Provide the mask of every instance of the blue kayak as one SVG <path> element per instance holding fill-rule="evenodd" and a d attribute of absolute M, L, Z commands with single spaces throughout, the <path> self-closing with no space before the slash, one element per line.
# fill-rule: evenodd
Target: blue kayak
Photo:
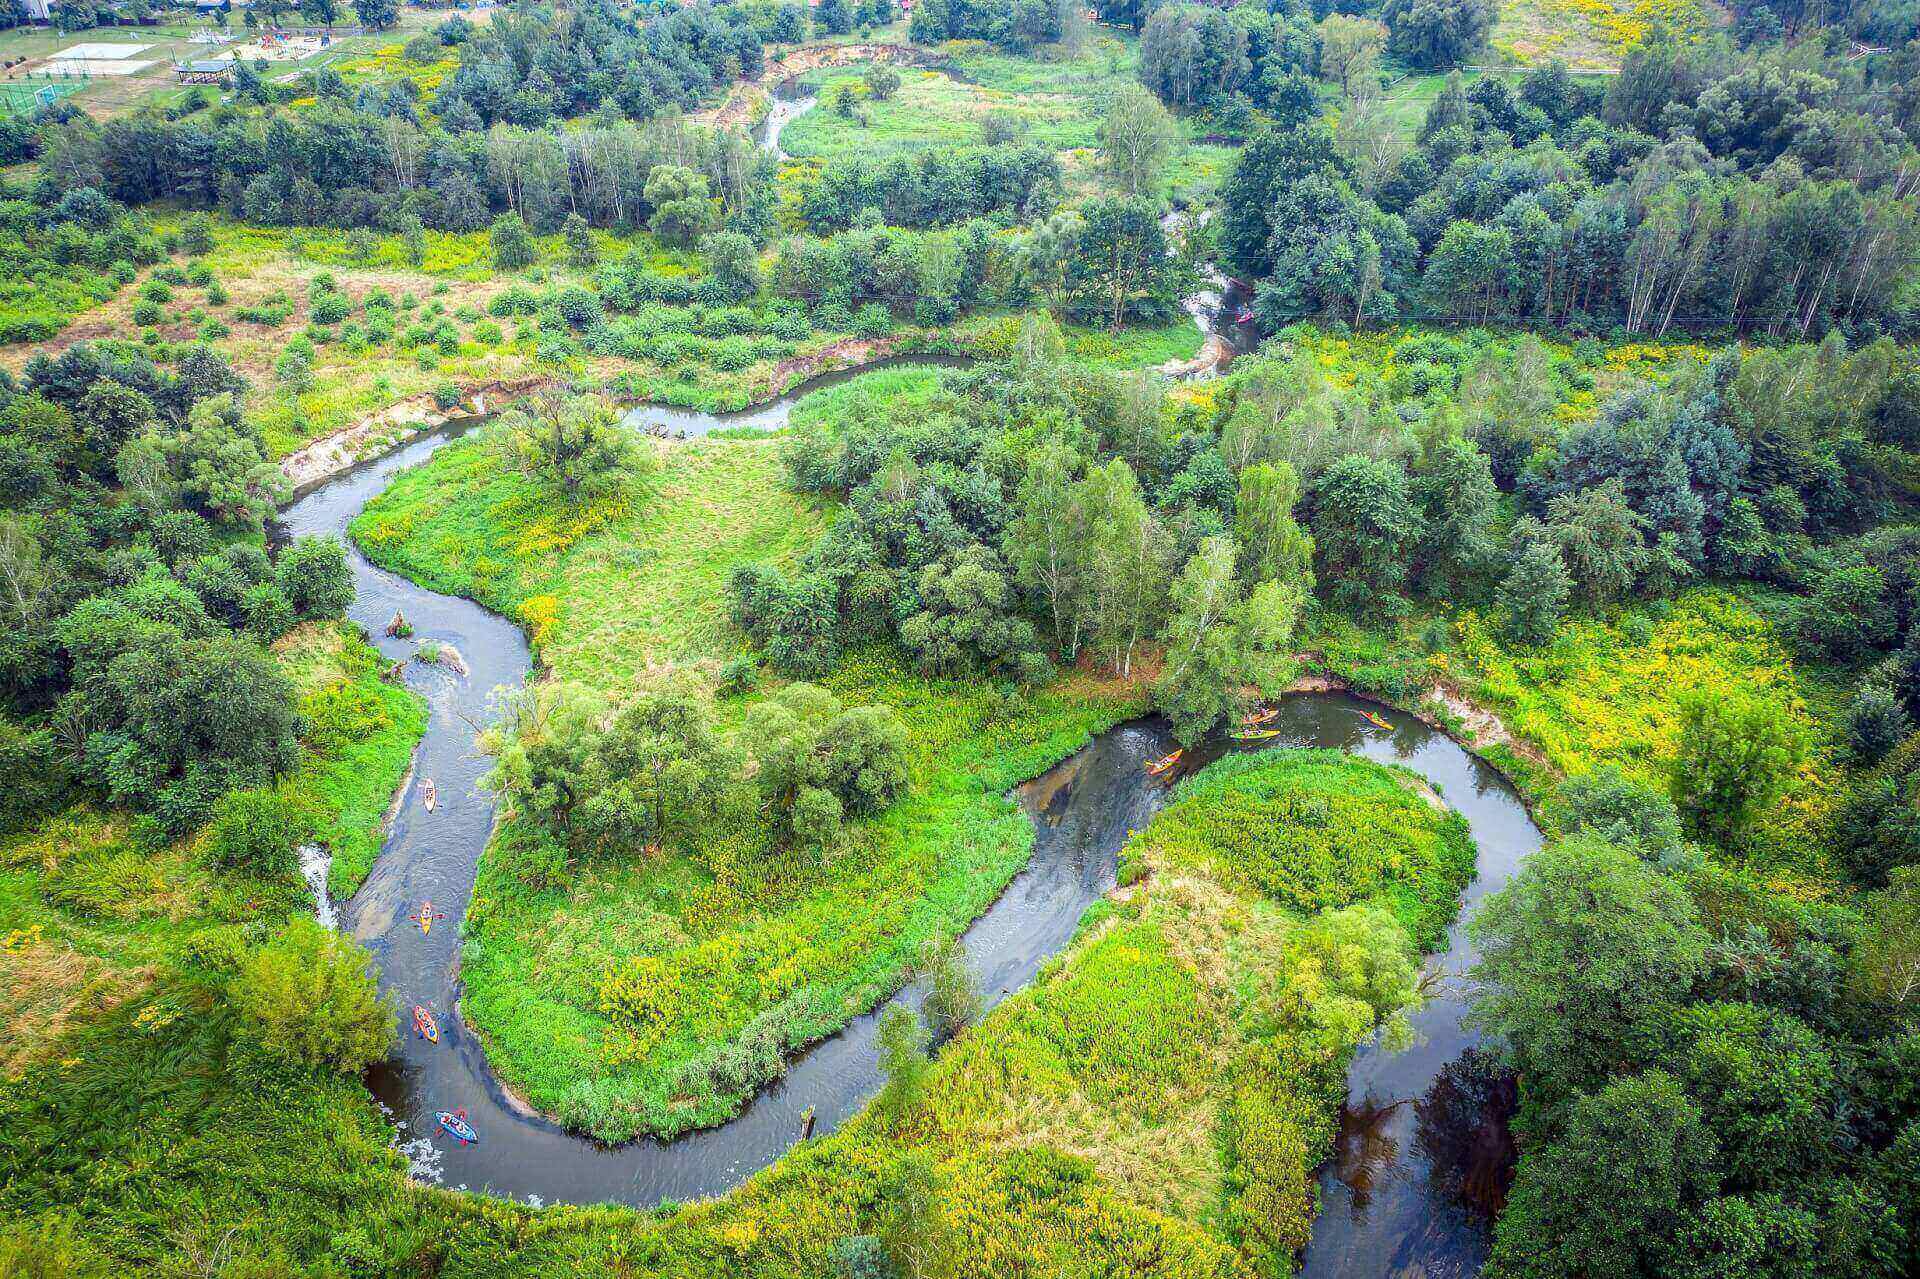
<path fill-rule="evenodd" d="M 464 1109 L 453 1111 L 445 1111 L 435 1112 L 441 1131 L 456 1138 L 461 1144 L 476 1143 L 478 1139 L 477 1134 L 466 1119 L 466 1113 Z"/>

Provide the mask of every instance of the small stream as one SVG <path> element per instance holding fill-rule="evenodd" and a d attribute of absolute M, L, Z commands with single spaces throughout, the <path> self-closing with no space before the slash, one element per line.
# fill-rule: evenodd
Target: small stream
<path fill-rule="evenodd" d="M 338 535 L 346 545 L 358 592 L 349 613 L 390 661 L 407 661 L 424 641 L 458 648 L 470 671 L 408 661 L 403 679 L 429 702 L 429 721 L 376 866 L 350 902 L 318 904 L 375 955 L 381 987 L 400 1005 L 401 1048 L 368 1077 L 420 1179 L 537 1203 L 610 1201 L 639 1206 L 720 1195 L 774 1161 L 796 1141 L 803 1111 L 814 1111 L 817 1135 L 833 1131 L 878 1089 L 877 1008 L 804 1053 L 731 1122 L 667 1142 L 643 1139 L 611 1148 L 561 1129 L 506 1092 L 458 1011 L 460 936 L 478 861 L 493 828 L 496 800 L 477 785 L 488 764 L 474 749 L 475 730 L 495 716 L 500 695 L 525 680 L 531 655 L 519 628 L 475 603 L 432 592 L 374 566 L 344 537 L 348 522 L 400 472 L 419 465 L 474 424 L 470 421 L 427 435 L 309 489 L 279 514 L 282 535 Z M 1444 979 L 1416 1020 L 1423 1042 L 1399 1056 L 1363 1048 L 1353 1065 L 1338 1154 L 1321 1173 L 1323 1204 L 1304 1269 L 1314 1276 L 1463 1276 L 1477 1273 L 1486 1251 L 1486 1214 L 1469 1205 L 1502 1176 L 1503 1108 L 1471 1065 L 1459 975 L 1475 957 L 1460 925 L 1431 965 Z M 1113 887 L 1118 848 L 1165 802 L 1169 784 L 1146 776 L 1144 764 L 1172 748 L 1164 723 L 1146 718 L 1119 725 L 1018 791 L 1036 827 L 1033 858 L 963 937 L 966 956 L 989 1006 L 1020 989 L 1070 941 L 1086 908 Z M 1361 717 L 1366 704 L 1339 694 L 1305 694 L 1282 702 L 1272 745 L 1326 747 L 1404 764 L 1428 778 L 1469 822 L 1480 848 L 1479 877 L 1465 895 L 1463 918 L 1539 845 L 1539 835 L 1509 784 L 1446 736 L 1394 711 L 1385 730 Z M 802 395 L 868 370 L 855 368 L 816 379 L 763 406 L 727 415 L 644 405 L 628 415 L 629 424 L 662 434 L 696 436 L 727 427 L 778 430 Z M 481 1140 L 467 1147 L 435 1134 L 434 1111 L 463 1108 Z M 435 1013 L 441 1042 L 431 1045 L 410 1033 L 413 1005 Z M 411 639 L 384 638 L 384 626 L 397 611 L 414 626 Z M 324 885 L 324 857 L 302 857 L 309 881 Z M 428 900 L 441 917 L 424 935 L 414 917 Z M 437 809 L 427 813 L 420 794 L 430 778 L 437 788 Z M 764 135 L 772 149 L 784 124 L 806 108 L 800 105 Z M 916 1004 L 923 992 L 910 986 L 892 1001 Z M 886 363 L 946 363 L 919 356 Z M 1195 751 L 1184 768 L 1214 757 Z"/>

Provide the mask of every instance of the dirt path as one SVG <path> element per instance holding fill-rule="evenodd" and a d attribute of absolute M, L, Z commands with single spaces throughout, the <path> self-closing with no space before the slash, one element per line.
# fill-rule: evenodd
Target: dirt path
<path fill-rule="evenodd" d="M 845 66 L 870 61 L 879 61 L 910 65 L 925 65 L 939 60 L 935 54 L 904 44 L 866 43 L 862 44 L 804 46 L 769 62 L 758 79 L 739 83 L 720 107 L 690 115 L 692 120 L 724 127 L 748 128 L 756 122 L 760 106 L 771 89 L 789 79 L 823 67 Z"/>

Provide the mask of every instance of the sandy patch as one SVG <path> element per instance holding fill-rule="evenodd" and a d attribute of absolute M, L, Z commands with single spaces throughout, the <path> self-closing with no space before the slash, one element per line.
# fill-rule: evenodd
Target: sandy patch
<path fill-rule="evenodd" d="M 133 75 L 156 64 L 155 60 L 79 59 L 65 57 L 50 60 L 39 69 L 50 76 L 91 77 L 121 77 Z"/>
<path fill-rule="evenodd" d="M 88 42 L 74 45 L 53 55 L 56 60 L 113 60 L 129 58 L 153 47 L 151 44 L 143 44 L 96 42 Z"/>

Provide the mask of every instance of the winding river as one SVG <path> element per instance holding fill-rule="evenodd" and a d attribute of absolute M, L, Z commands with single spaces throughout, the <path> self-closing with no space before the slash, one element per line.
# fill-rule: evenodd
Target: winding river
<path fill-rule="evenodd" d="M 471 602 L 434 593 L 375 567 L 349 547 L 358 593 L 349 615 L 376 637 L 397 610 L 414 625 L 413 640 L 377 639 L 389 660 L 405 660 L 426 640 L 458 649 L 470 671 L 462 678 L 447 664 L 408 663 L 404 679 L 427 699 L 432 714 L 381 856 L 360 892 L 338 908 L 342 926 L 374 951 L 383 988 L 405 1009 L 423 1003 L 440 1019 L 438 1046 L 406 1036 L 398 1053 L 370 1077 L 420 1177 L 533 1202 L 610 1200 L 639 1205 L 720 1194 L 771 1162 L 797 1140 L 802 1111 L 813 1107 L 823 1134 L 852 1114 L 879 1085 L 873 1013 L 807 1052 L 729 1124 L 676 1139 L 602 1147 L 524 1109 L 489 1071 L 481 1043 L 457 1014 L 460 925 L 494 816 L 494 800 L 476 785 L 486 766 L 473 747 L 474 729 L 490 717 L 498 690 L 517 686 L 529 669 L 529 650 L 518 627 Z M 1419 1015 L 1423 1044 L 1399 1056 L 1363 1050 L 1354 1063 L 1340 1155 L 1322 1175 L 1325 1204 L 1306 1262 L 1309 1275 L 1472 1274 L 1485 1248 L 1482 1221 L 1441 1192 L 1456 1162 L 1446 1152 L 1486 1140 L 1428 1131 L 1459 1114 L 1430 1095 L 1472 1039 L 1461 1027 L 1462 993 L 1449 981 Z M 1043 962 L 1066 946 L 1085 908 L 1113 886 L 1117 849 L 1162 803 L 1168 788 L 1146 776 L 1142 764 L 1171 748 L 1164 726 L 1151 719 L 1121 724 L 1021 790 L 1036 831 L 1034 858 L 964 937 L 968 958 L 990 1003 L 1026 985 Z M 1539 839 L 1517 796 L 1495 772 L 1443 735 L 1393 711 L 1389 731 L 1364 720 L 1360 703 L 1339 694 L 1289 697 L 1282 705 L 1275 744 L 1330 747 L 1406 764 L 1431 780 L 1471 824 L 1481 852 L 1480 876 L 1467 895 L 1467 909 L 1506 878 Z M 348 521 L 399 472 L 419 464 L 460 433 L 456 426 L 329 480 L 296 499 L 280 516 L 288 534 L 343 534 Z M 463 1147 L 433 1135 L 433 1111 L 464 1107 L 482 1141 Z M 1435 970 L 1456 975 L 1473 955 L 1458 927 Z M 424 936 L 411 916 L 426 899 L 446 917 Z M 437 784 L 438 806 L 428 814 L 419 793 L 427 777 Z M 700 425 L 681 413 L 679 430 Z"/>
<path fill-rule="evenodd" d="M 441 1027 L 437 1046 L 404 1033 L 399 1051 L 369 1077 L 419 1178 L 537 1203 L 614 1201 L 639 1206 L 718 1195 L 774 1161 L 797 1140 L 803 1111 L 814 1111 L 818 1133 L 831 1132 L 879 1088 L 876 1009 L 802 1055 L 730 1123 L 667 1142 L 643 1139 L 611 1148 L 565 1131 L 510 1095 L 489 1069 L 482 1044 L 458 1014 L 460 935 L 479 858 L 492 828 L 496 802 L 477 784 L 487 765 L 474 748 L 475 731 L 530 671 L 530 651 L 518 627 L 472 602 L 431 592 L 374 566 L 348 542 L 357 595 L 349 616 L 376 638 L 397 611 L 413 624 L 413 638 L 374 640 L 430 705 L 430 719 L 376 865 L 354 898 L 336 906 L 339 924 L 373 951 L 383 987 L 405 1013 L 418 1003 L 432 1009 Z M 1504 1150 L 1499 1086 L 1473 1070 L 1458 975 L 1475 957 L 1459 924 L 1430 963 L 1439 987 L 1415 1021 L 1423 1042 L 1401 1055 L 1363 1048 L 1353 1064 L 1338 1153 L 1321 1173 L 1323 1206 L 1304 1265 L 1310 1276 L 1474 1275 L 1485 1255 L 1485 1215 L 1469 1204 L 1496 1198 Z M 1172 748 L 1165 725 L 1146 718 L 1117 726 L 1019 791 L 1036 830 L 1033 858 L 964 936 L 966 955 L 990 1006 L 1029 983 L 1043 962 L 1067 946 L 1085 909 L 1113 887 L 1117 850 L 1166 800 L 1168 783 L 1147 777 L 1143 764 Z M 1391 729 L 1368 722 L 1364 704 L 1341 694 L 1303 694 L 1282 702 L 1272 745 L 1328 747 L 1404 764 L 1428 778 L 1469 822 L 1480 849 L 1479 877 L 1465 895 L 1463 918 L 1539 844 L 1539 836 L 1514 790 L 1493 770 L 1439 732 L 1400 712 L 1382 711 Z M 349 521 L 400 472 L 422 463 L 470 423 L 419 437 L 383 457 L 326 480 L 297 497 L 278 517 L 284 534 L 344 534 Z M 799 396 L 864 370 L 819 378 L 760 408 L 722 415 L 643 405 L 628 422 L 666 434 L 698 436 L 723 427 L 780 428 Z M 467 1147 L 435 1134 L 434 1111 L 463 1108 L 481 1140 Z M 408 661 L 423 641 L 457 649 L 469 669 Z M 762 141 L 777 149 L 779 129 L 812 102 L 775 96 L 796 109 L 769 117 Z M 443 916 L 423 935 L 414 916 L 426 900 Z M 439 803 L 430 814 L 421 800 L 425 780 L 434 781 Z M 1196 751 L 1183 767 L 1201 766 L 1213 755 Z M 917 1002 L 922 992 L 909 987 L 895 1001 Z"/>

